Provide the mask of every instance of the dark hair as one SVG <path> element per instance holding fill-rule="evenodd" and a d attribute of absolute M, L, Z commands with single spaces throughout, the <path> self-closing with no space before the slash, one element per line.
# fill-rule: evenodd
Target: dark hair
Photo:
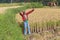
<path fill-rule="evenodd" d="M 25 11 L 23 11 L 23 14 L 25 14 Z"/>

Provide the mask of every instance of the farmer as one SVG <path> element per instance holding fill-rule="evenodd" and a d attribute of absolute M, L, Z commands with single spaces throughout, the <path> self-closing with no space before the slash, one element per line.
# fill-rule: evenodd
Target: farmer
<path fill-rule="evenodd" d="M 24 25 L 24 35 L 26 35 L 28 30 L 28 34 L 31 34 L 30 29 L 30 27 L 28 21 L 28 15 L 34 11 L 34 7 L 33 9 L 27 12 L 27 13 L 24 11 L 20 12 L 20 14 L 22 17 L 22 18 Z"/>

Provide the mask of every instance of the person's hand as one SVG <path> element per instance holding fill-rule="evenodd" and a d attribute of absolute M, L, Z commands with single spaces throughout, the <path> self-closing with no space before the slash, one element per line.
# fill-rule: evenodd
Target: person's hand
<path fill-rule="evenodd" d="M 34 8 L 31 9 L 34 10 Z"/>

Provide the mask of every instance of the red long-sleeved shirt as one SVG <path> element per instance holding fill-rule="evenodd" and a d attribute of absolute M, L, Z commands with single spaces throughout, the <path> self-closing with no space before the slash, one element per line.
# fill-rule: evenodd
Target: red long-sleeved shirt
<path fill-rule="evenodd" d="M 28 14 L 29 14 L 35 10 L 32 10 L 26 13 L 25 14 L 25 15 L 21 13 L 20 14 L 22 17 L 23 22 L 24 21 L 28 20 Z M 26 16 L 26 17 L 25 18 L 25 16 Z"/>

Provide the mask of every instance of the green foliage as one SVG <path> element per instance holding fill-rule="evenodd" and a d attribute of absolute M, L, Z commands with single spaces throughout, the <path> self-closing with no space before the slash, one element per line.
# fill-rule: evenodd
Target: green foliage
<path fill-rule="evenodd" d="M 17 2 L 39 2 L 43 0 L 12 0 L 13 4 L 15 2 L 19 3 Z M 10 3 L 12 1 L 10 0 L 0 0 L 0 3 Z"/>
<path fill-rule="evenodd" d="M 18 8 L 16 9 L 8 9 L 5 14 L 1 15 L 0 16 L 0 40 L 23 40 L 23 36 L 22 31 L 15 19 L 16 12 L 17 14 L 20 10 L 21 11 L 22 8 Z M 25 8 L 24 7 L 24 9 L 25 9 Z"/>
<path fill-rule="evenodd" d="M 16 6 L 25 6 L 26 8 L 30 8 L 34 7 L 35 8 L 39 8 L 43 7 L 43 4 L 40 2 L 36 2 L 26 3 L 20 2 L 22 3 L 11 3 L 13 4 L 9 3 L 0 3 L 0 7 L 5 7 Z"/>
<path fill-rule="evenodd" d="M 43 4 L 38 2 L 31 2 L 31 3 L 24 6 L 27 8 L 42 8 L 43 6 Z"/>
<path fill-rule="evenodd" d="M 59 7 L 60 5 L 60 0 L 57 0 Z"/>
<path fill-rule="evenodd" d="M 11 3 L 13 4 L 9 3 L 0 3 L 0 7 L 5 7 L 16 6 L 21 6 L 25 4 L 22 3 Z"/>

